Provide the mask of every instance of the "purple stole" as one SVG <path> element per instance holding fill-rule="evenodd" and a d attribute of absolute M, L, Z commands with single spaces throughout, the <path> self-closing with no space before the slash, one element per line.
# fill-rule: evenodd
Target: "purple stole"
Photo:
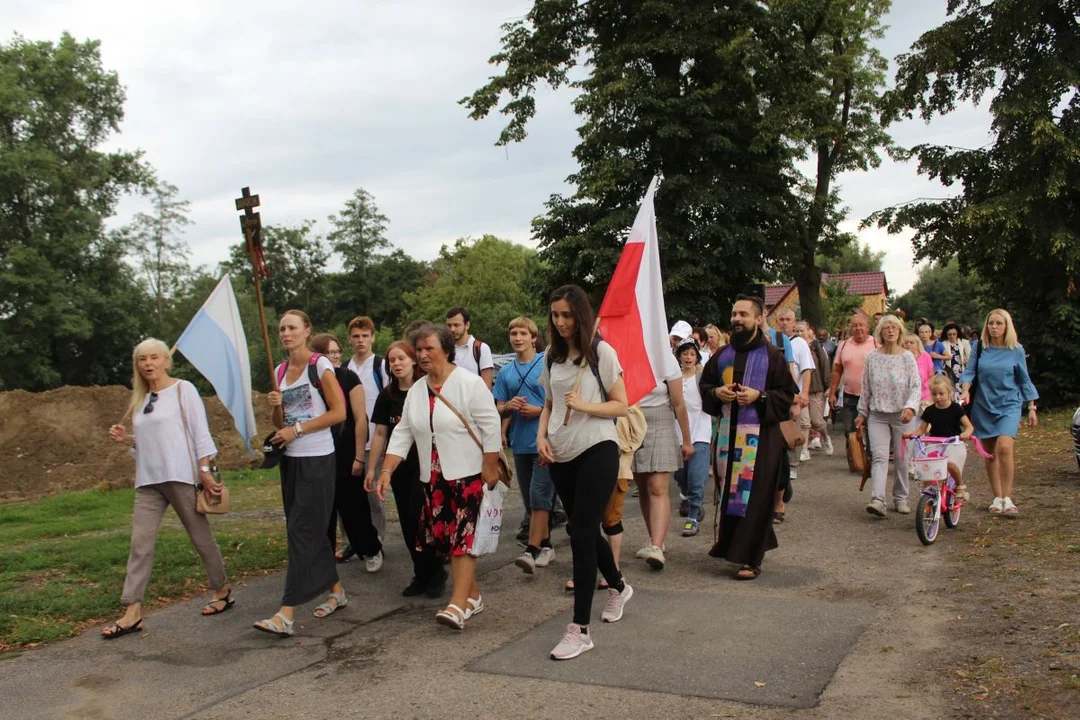
<path fill-rule="evenodd" d="M 725 483 L 728 488 L 728 499 L 725 514 L 730 516 L 745 517 L 753 483 L 760 433 L 761 422 L 756 404 L 738 407 L 738 420 L 733 448 L 731 444 L 731 419 L 735 403 L 728 403 L 723 405 L 718 430 L 715 461 L 718 483 L 722 488 Z M 749 351 L 741 385 L 764 392 L 769 366 L 768 345 L 762 346 Z M 732 383 L 736 351 L 730 343 L 722 352 L 718 360 L 718 369 L 724 385 Z M 732 461 L 730 475 L 728 471 L 729 457 Z"/>

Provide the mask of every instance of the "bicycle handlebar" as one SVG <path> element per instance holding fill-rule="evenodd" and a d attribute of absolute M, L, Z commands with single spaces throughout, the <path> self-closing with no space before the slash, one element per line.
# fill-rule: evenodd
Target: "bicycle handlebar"
<path fill-rule="evenodd" d="M 959 436 L 945 437 L 923 436 L 915 436 L 911 438 L 921 445 L 925 443 L 940 444 L 948 445 L 951 444 L 961 444 L 966 441 L 961 440 Z M 980 440 L 973 435 L 970 439 L 973 443 L 977 453 L 984 459 L 991 459 L 995 456 L 986 451 Z M 907 438 L 902 438 L 901 447 L 901 453 L 906 455 L 906 449 L 905 445 Z"/>

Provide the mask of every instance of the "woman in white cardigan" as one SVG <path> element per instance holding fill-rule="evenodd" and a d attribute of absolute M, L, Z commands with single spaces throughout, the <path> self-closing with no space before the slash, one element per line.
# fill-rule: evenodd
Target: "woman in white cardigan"
<path fill-rule="evenodd" d="M 415 331 L 410 339 L 416 350 L 420 366 L 427 374 L 411 387 L 406 397 L 401 419 L 392 433 L 379 479 L 380 486 L 388 482 L 397 466 L 407 457 L 412 446 L 416 444 L 420 462 L 420 479 L 424 484 L 425 498 L 420 533 L 425 543 L 434 546 L 440 556 L 450 555 L 453 587 L 450 605 L 436 615 L 437 622 L 457 630 L 463 629 L 466 620 L 485 608 L 475 576 L 476 558 L 470 555 L 485 483 L 490 489 L 499 481 L 498 456 L 501 451 L 500 420 L 492 394 L 481 377 L 453 365 L 454 338 L 447 326 L 428 324 Z M 453 406 L 471 426 L 483 447 L 478 446 L 463 423 L 447 403 Z"/>

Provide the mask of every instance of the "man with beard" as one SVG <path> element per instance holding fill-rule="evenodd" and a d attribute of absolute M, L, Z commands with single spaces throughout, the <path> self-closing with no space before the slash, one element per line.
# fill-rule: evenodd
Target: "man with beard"
<path fill-rule="evenodd" d="M 715 478 L 721 493 L 719 533 L 709 555 L 740 564 L 736 579 L 751 580 L 759 576 L 765 552 L 779 546 L 773 528 L 773 505 L 786 447 L 779 423 L 788 418 L 797 389 L 783 352 L 767 341 L 759 326 L 765 303 L 759 298 L 739 295 L 733 307 L 731 344 L 709 360 L 699 381 L 705 411 L 720 418 L 713 461 Z"/>

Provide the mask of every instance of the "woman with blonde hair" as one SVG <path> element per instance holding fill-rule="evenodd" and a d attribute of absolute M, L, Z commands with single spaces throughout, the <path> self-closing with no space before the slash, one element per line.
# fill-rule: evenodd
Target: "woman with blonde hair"
<path fill-rule="evenodd" d="M 279 389 L 267 394 L 274 426 L 280 429 L 267 441 L 278 451 L 265 457 L 262 468 L 279 463 L 288 543 L 288 561 L 281 607 L 273 617 L 253 623 L 254 629 L 281 636 L 291 636 L 294 631 L 294 607 L 307 603 L 329 590 L 329 598 L 313 611 L 316 618 L 327 617 L 346 605 L 347 600 L 337 572 L 335 558 L 327 532 L 333 510 L 336 468 L 334 439 L 330 428 L 346 420 L 346 400 L 330 360 L 324 356 L 316 358 L 310 348 L 311 323 L 306 314 L 298 310 L 289 310 L 279 319 L 279 339 L 290 357 L 277 371 Z"/>
<path fill-rule="evenodd" d="M 994 496 L 988 512 L 1015 518 L 1019 511 L 1011 498 L 1015 479 L 1015 444 L 1021 419 L 1023 402 L 1028 402 L 1028 421 L 1030 428 L 1037 425 L 1036 400 L 1040 397 L 1029 376 L 1024 349 L 1019 343 L 1012 317 L 1005 309 L 990 310 L 986 318 L 980 339 L 971 354 L 971 358 L 961 378 L 961 404 L 966 405 L 977 436 L 993 456 L 986 461 L 986 471 Z"/>
<path fill-rule="evenodd" d="M 895 479 L 893 485 L 893 507 L 900 514 L 910 514 L 908 502 L 908 466 L 901 450 L 902 433 L 912 429 L 922 392 L 922 384 L 915 358 L 901 346 L 900 339 L 904 333 L 904 327 L 895 315 L 885 315 L 880 319 L 874 335 L 879 347 L 866 357 L 855 425 L 858 433 L 867 425 L 872 461 L 871 469 L 872 489 L 871 501 L 866 507 L 867 512 L 878 517 L 886 516 L 885 494 L 890 452 L 895 456 Z"/>
<path fill-rule="evenodd" d="M 204 406 L 196 388 L 189 382 L 169 377 L 172 360 L 168 346 L 160 340 L 149 338 L 139 343 L 132 352 L 133 388 L 130 404 L 134 436 L 128 436 L 122 423 L 110 427 L 109 436 L 114 442 L 129 444 L 136 463 L 135 496 L 131 544 L 121 601 L 126 607 L 123 617 L 101 631 L 104 639 L 112 639 L 144 629 L 140 606 L 150 577 L 157 533 L 166 509 L 172 505 L 206 568 L 213 598 L 202 610 L 203 615 L 219 614 L 231 608 L 234 603 L 226 577 L 223 559 L 207 518 L 196 511 L 197 482 L 209 502 L 221 495 L 222 487 L 212 473 L 211 463 L 217 451 L 210 433 Z"/>
<path fill-rule="evenodd" d="M 930 379 L 934 374 L 933 358 L 926 352 L 919 336 L 915 334 L 908 334 L 903 336 L 902 344 L 905 350 L 909 352 L 915 357 L 922 387 L 920 400 L 923 407 L 931 403 Z"/>

